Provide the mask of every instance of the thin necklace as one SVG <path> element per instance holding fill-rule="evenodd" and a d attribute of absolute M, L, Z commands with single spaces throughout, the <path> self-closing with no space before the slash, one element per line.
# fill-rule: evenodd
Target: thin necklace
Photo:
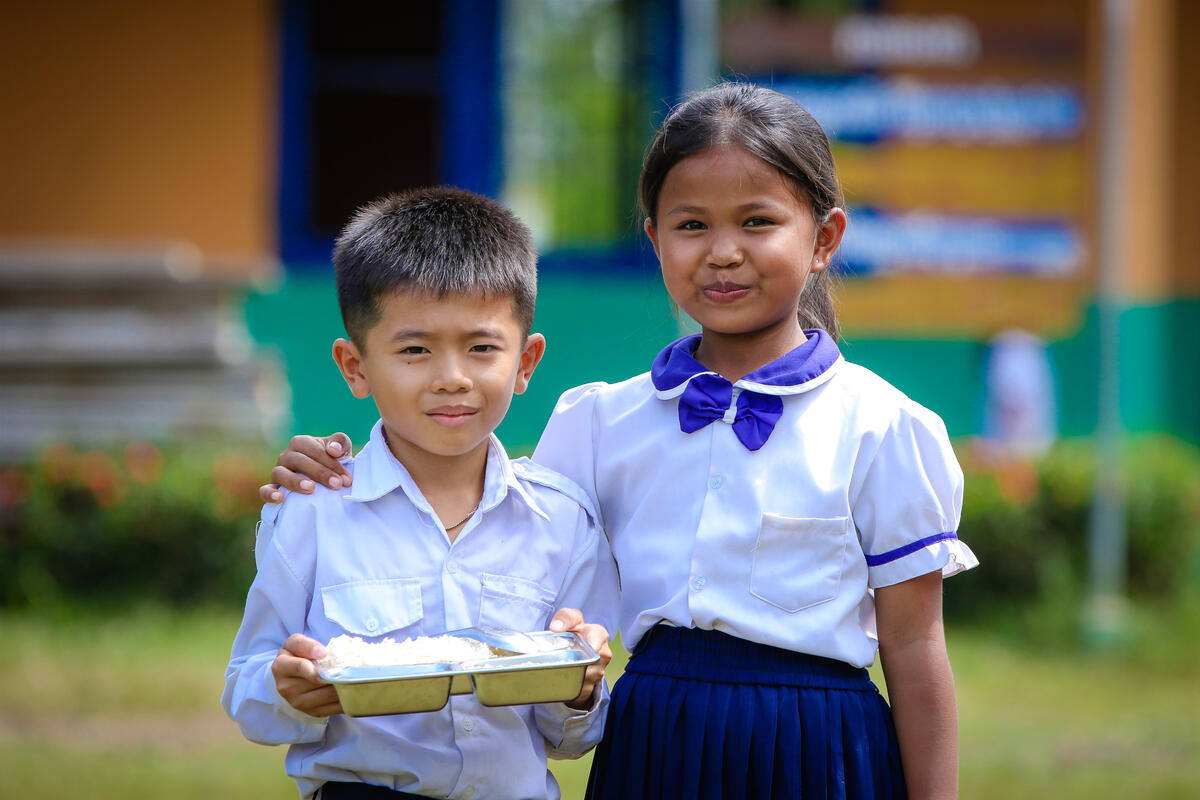
<path fill-rule="evenodd" d="M 444 530 L 449 531 L 455 529 L 467 522 L 479 509 L 480 502 L 477 506 L 470 511 L 462 520 L 455 524 L 450 526 L 446 526 Z"/>

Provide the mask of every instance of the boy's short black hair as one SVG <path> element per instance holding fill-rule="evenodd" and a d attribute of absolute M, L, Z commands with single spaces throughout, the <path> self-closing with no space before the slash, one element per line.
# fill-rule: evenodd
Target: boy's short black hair
<path fill-rule="evenodd" d="M 366 332 L 381 318 L 380 298 L 398 290 L 414 290 L 438 295 L 482 293 L 486 296 L 510 296 L 525 336 L 531 330 L 536 298 L 536 251 L 529 228 L 510 211 L 493 200 L 465 190 L 435 186 L 387 195 L 360 208 L 338 236 L 333 256 L 339 305 L 346 331 L 357 347 L 365 352 Z"/>

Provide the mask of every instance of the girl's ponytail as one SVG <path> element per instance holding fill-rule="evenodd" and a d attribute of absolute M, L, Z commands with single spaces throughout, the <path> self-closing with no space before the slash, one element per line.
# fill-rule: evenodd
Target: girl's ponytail
<path fill-rule="evenodd" d="M 840 339 L 840 328 L 837 321 L 832 288 L 833 279 L 830 273 L 831 266 L 811 276 L 800 298 L 798 316 L 801 327 L 805 329 L 822 328 L 836 340 Z"/>

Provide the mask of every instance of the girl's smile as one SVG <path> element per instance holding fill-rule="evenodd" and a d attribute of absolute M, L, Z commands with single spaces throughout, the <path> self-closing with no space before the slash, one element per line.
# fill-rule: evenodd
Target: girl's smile
<path fill-rule="evenodd" d="M 749 286 L 721 281 L 714 281 L 704 287 L 704 292 L 707 297 L 717 303 L 731 303 L 749 294 Z"/>
<path fill-rule="evenodd" d="M 704 336 L 695 356 L 717 372 L 737 372 L 736 378 L 783 355 L 806 340 L 797 318 L 798 303 L 809 275 L 824 269 L 841 238 L 846 218 L 839 208 L 818 225 L 810 205 L 779 171 L 738 144 L 720 145 L 685 157 L 672 167 L 663 182 L 654 218 L 646 221 L 646 230 L 659 256 L 666 288 L 679 307 L 701 325 Z"/>

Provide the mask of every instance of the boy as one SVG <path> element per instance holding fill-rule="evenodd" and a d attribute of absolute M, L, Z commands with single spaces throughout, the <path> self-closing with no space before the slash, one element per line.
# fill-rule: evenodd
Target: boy
<path fill-rule="evenodd" d="M 616 612 L 617 578 L 610 550 L 583 492 L 567 479 L 525 460 L 510 462 L 494 433 L 515 394 L 524 391 L 546 345 L 541 334 L 530 334 L 536 290 L 536 256 L 528 229 L 503 207 L 479 195 L 441 187 L 386 197 L 361 209 L 342 232 L 334 252 L 338 299 L 349 340 L 336 340 L 333 357 L 355 397 L 373 396 L 380 415 L 369 442 L 350 465 L 346 490 L 323 488 L 264 508 L 256 549 L 258 568 L 227 671 L 222 703 L 250 740 L 269 744 L 290 743 L 285 766 L 304 796 L 333 800 L 349 797 L 558 798 L 558 787 L 546 767 L 546 756 L 577 757 L 599 741 L 608 699 L 602 676 L 610 655 L 607 630 Z M 325 654 L 322 644 L 338 634 L 401 640 L 480 624 L 532 632 L 552 623 L 556 630 L 571 628 L 589 640 L 603 659 L 587 673 L 583 692 L 572 703 L 486 708 L 471 695 L 454 696 L 439 712 L 357 718 L 343 716 L 333 687 L 320 682 L 312 660 Z"/>

